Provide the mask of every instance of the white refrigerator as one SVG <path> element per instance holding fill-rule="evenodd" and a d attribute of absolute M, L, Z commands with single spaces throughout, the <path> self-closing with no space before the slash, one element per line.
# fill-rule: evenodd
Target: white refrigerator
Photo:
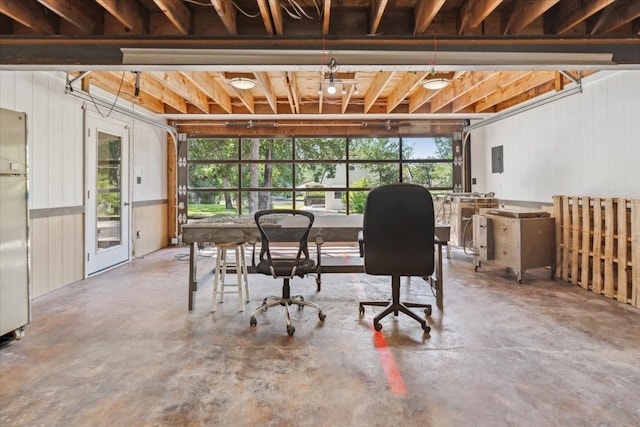
<path fill-rule="evenodd" d="M 21 338 L 30 319 L 30 270 L 28 216 L 27 155 L 26 130 L 26 114 L 0 108 L 0 335 L 13 334 L 15 338 Z"/>

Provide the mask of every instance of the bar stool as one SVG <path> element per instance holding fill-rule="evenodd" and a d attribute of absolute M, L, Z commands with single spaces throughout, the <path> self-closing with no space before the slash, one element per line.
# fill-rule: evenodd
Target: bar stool
<path fill-rule="evenodd" d="M 225 294 L 239 294 L 240 311 L 244 311 L 245 307 L 245 303 L 250 301 L 248 282 L 247 270 L 245 258 L 245 249 L 244 242 L 226 242 L 224 243 L 216 243 L 216 259 L 214 276 L 212 312 L 216 311 L 218 302 L 218 295 L 220 295 L 220 302 L 223 303 Z M 227 269 L 235 269 L 236 273 L 236 283 L 226 283 Z M 233 252 L 235 256 L 234 262 L 228 258 Z M 227 290 L 232 287 L 235 289 Z"/>

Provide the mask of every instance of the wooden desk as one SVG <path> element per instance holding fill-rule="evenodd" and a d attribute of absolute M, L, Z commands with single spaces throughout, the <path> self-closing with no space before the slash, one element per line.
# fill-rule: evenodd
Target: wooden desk
<path fill-rule="evenodd" d="M 188 310 L 193 310 L 198 279 L 197 274 L 197 243 L 236 242 L 256 242 L 260 241 L 260 235 L 252 215 L 229 217 L 190 221 L 182 227 L 182 242 L 190 245 Z M 315 243 L 317 248 L 317 261 L 318 271 L 316 279 L 317 286 L 319 291 L 321 287 L 321 273 L 364 273 L 364 268 L 362 264 L 341 265 L 322 265 L 321 249 L 324 242 L 358 242 L 358 234 L 362 227 L 363 215 L 329 215 L 316 215 L 313 226 L 309 235 L 309 241 Z M 442 310 L 442 243 L 439 243 L 437 253 L 436 276 L 429 279 L 436 290 L 438 307 Z M 282 229 L 281 233 L 276 234 L 274 241 L 291 242 L 291 232 L 301 225 L 295 217 L 289 217 L 280 224 L 275 225 Z M 448 240 L 449 225 L 436 225 L 436 235 L 444 237 L 443 241 Z M 250 274 L 256 271 L 252 266 L 248 268 Z"/>

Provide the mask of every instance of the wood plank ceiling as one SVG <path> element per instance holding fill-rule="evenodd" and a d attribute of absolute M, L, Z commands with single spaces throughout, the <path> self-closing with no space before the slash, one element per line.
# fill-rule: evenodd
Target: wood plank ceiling
<path fill-rule="evenodd" d="M 533 39 L 536 46 L 574 39 L 585 45 L 615 39 L 640 43 L 640 0 L 261 0 L 0 0 L 0 45 L 24 47 L 27 54 L 3 57 L 3 62 L 28 68 L 30 64 L 67 70 L 75 76 L 88 71 L 82 79 L 87 90 L 91 84 L 167 117 L 230 117 L 253 115 L 321 117 L 414 114 L 472 117 L 499 112 L 552 91 L 556 91 L 598 68 L 591 66 L 562 69 L 553 64 L 530 67 L 504 64 L 494 69 L 470 65 L 446 67 L 447 54 L 455 54 L 456 43 L 468 51 L 485 51 L 484 42 L 521 45 Z M 292 64 L 289 69 L 256 57 L 254 64 L 230 63 L 208 68 L 202 64 L 140 65 L 109 60 L 104 46 L 161 48 L 168 45 L 175 46 L 242 49 L 305 49 L 319 52 L 312 67 Z M 349 45 L 345 40 L 355 40 L 358 50 L 373 39 L 377 49 L 386 52 L 388 62 L 377 69 L 374 64 L 331 62 L 339 48 L 342 56 Z M 398 49 L 413 45 L 416 67 L 393 66 L 394 50 Z M 68 59 L 79 65 L 65 64 L 64 53 L 82 41 L 96 45 L 83 54 L 87 60 Z M 257 86 L 246 90 L 233 88 L 228 81 L 235 76 L 252 80 Z M 422 82 L 435 77 L 450 80 L 442 89 L 424 89 Z M 332 77 L 337 90 L 335 94 L 326 93 Z M 28 45 L 42 50 L 27 50 Z M 94 57 L 102 55 L 104 63 Z"/>

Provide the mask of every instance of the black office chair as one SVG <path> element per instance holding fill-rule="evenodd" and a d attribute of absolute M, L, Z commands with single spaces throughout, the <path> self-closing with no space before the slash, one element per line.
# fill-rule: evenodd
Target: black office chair
<path fill-rule="evenodd" d="M 254 215 L 261 237 L 261 247 L 259 257 L 259 263 L 255 266 L 257 272 L 277 278 L 283 278 L 282 296 L 271 296 L 264 299 L 262 305 L 254 310 L 250 319 L 250 325 L 254 326 L 258 323 L 255 316 L 258 311 L 265 311 L 270 307 L 282 305 L 286 308 L 287 332 L 290 336 L 294 334 L 295 329 L 291 324 L 291 318 L 288 305 L 310 306 L 318 310 L 319 319 L 323 322 L 326 316 L 318 305 L 304 300 L 302 295 L 291 296 L 290 287 L 290 280 L 296 276 L 303 277 L 308 274 L 316 272 L 316 264 L 309 256 L 307 240 L 314 221 L 314 216 L 311 212 L 290 209 L 260 210 Z M 272 249 L 269 244 L 275 241 L 297 241 L 297 252 L 295 256 L 281 257 L 277 258 L 272 255 Z M 281 226 L 283 220 L 290 222 L 286 229 Z"/>
<path fill-rule="evenodd" d="M 418 321 L 426 334 L 431 330 L 424 319 L 409 309 L 409 307 L 423 307 L 426 316 L 431 316 L 431 304 L 400 302 L 400 276 L 417 276 L 426 278 L 434 272 L 434 236 L 435 230 L 433 202 L 430 192 L 420 185 L 399 183 L 379 186 L 371 190 L 366 199 L 363 222 L 363 249 L 365 273 L 373 275 L 390 275 L 392 280 L 392 301 L 367 301 L 358 303 L 360 314 L 364 315 L 364 305 L 380 306 L 387 308 L 375 317 L 373 322 L 375 330 L 381 330 L 380 320 L 392 312 L 397 316 L 399 311 Z"/>

